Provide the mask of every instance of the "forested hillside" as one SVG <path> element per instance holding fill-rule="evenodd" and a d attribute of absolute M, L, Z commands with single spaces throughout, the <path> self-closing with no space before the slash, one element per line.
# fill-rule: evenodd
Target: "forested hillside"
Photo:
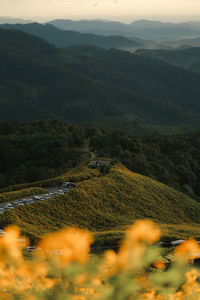
<path fill-rule="evenodd" d="M 199 182 L 200 166 L 200 132 L 174 136 L 148 135 L 150 136 L 134 135 L 129 135 L 125 133 L 119 132 L 108 133 L 104 131 L 90 127 L 68 124 L 62 121 L 40 121 L 29 123 L 20 122 L 10 123 L 0 123 L 0 188 L 7 187 L 11 185 L 31 182 L 54 177 L 64 173 L 82 161 L 88 161 L 91 156 L 89 152 L 94 151 L 98 157 L 108 157 L 119 160 L 128 168 L 133 171 L 150 177 L 166 184 L 189 195 L 193 198 L 200 200 L 200 186 Z M 85 147 L 90 141 L 90 149 Z"/>
<path fill-rule="evenodd" d="M 9 124 L 7 123 L 0 123 L 0 188 L 1 188 L 11 185 L 51 178 L 61 174 L 74 167 L 84 159 L 89 159 L 90 155 L 85 152 L 81 148 L 86 140 L 89 133 L 84 127 L 67 124 L 61 121 L 38 121 L 40 122 L 29 123 L 17 122 Z"/>
<path fill-rule="evenodd" d="M 145 57 L 150 57 L 159 59 L 178 66 L 183 67 L 190 70 L 200 72 L 200 48 L 198 47 L 193 47 L 184 49 L 164 50 L 163 49 L 157 50 L 138 50 L 137 53 Z"/>
<path fill-rule="evenodd" d="M 107 50 L 91 47 L 74 47 L 65 51 L 59 49 L 40 39 L 19 31 L 5 30 L 0 30 L 1 45 L 0 54 L 1 69 L 0 74 L 1 85 L 0 94 L 0 117 L 2 121 L 50 119 L 64 119 L 68 121 L 89 122 L 101 121 L 106 117 L 126 117 L 128 113 L 134 119 L 147 124 L 162 125 L 195 125 L 200 124 L 200 105 L 199 101 L 200 83 L 200 74 L 184 70 L 161 61 L 143 57 L 114 49 Z"/>

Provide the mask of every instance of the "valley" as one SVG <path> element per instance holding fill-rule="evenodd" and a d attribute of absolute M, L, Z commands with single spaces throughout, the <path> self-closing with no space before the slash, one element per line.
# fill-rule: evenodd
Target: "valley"
<path fill-rule="evenodd" d="M 91 230 L 95 237 L 94 247 L 106 248 L 117 245 L 128 227 L 134 221 L 140 219 L 151 219 L 162 228 L 163 240 L 195 238 L 200 238 L 199 224 L 200 220 L 200 188 L 199 184 L 200 164 L 200 140 L 199 136 L 200 120 L 200 101 L 199 47 L 176 48 L 190 38 L 191 45 L 197 45 L 200 28 L 197 24 L 184 23 L 179 25 L 141 20 L 127 25 L 116 22 L 88 21 L 72 22 L 68 20 L 56 20 L 44 24 L 24 22 L 20 24 L 0 24 L 0 37 L 2 44 L 0 51 L 1 68 L 0 73 L 0 145 L 0 228 L 14 223 L 35 243 L 45 234 L 72 226 Z M 108 173 L 102 174 L 98 168 L 88 168 L 89 160 L 112 160 Z M 63 186 L 67 179 L 76 184 L 76 188 L 67 191 Z"/>
<path fill-rule="evenodd" d="M 107 120 L 114 119 L 115 123 L 115 130 L 123 130 L 121 119 L 124 119 L 130 132 L 134 132 L 138 125 L 145 131 L 148 126 L 159 126 L 164 127 L 170 126 L 174 128 L 200 126 L 199 117 L 199 99 L 200 73 L 184 69 L 150 57 L 145 57 L 116 49 L 104 49 L 92 46 L 76 46 L 63 50 L 57 48 L 41 39 L 20 31 L 0 29 L 0 34 L 3 46 L 0 51 L 1 65 L 0 77 L 1 81 L 0 110 L 1 121 L 26 121 L 48 119 L 55 119 L 88 124 L 98 124 L 103 127 Z"/>
<path fill-rule="evenodd" d="M 54 19 L 16 15 L 0 17 L 0 261 L 0 299 L 11 300 L 89 300 L 93 299 L 112 300 L 179 300 L 199 299 L 200 263 L 200 22 L 189 20 L 182 22 L 166 22 L 163 14 L 162 21 L 133 18 L 129 23 L 100 19 L 62 19 L 61 15 Z M 84 7 L 91 5 L 96 11 L 107 5 L 109 1 L 84 1 Z M 48 9 L 54 6 L 54 14 L 58 9 L 60 1 L 51 0 L 43 10 L 48 16 Z M 15 0 L 12 4 L 16 11 L 31 2 Z M 126 2 L 110 1 L 114 11 Z M 31 14 L 46 1 L 35 1 Z M 63 13 L 68 2 L 72 8 L 76 1 L 66 1 L 62 1 Z M 145 2 L 146 9 L 151 1 Z M 10 5 L 8 0 L 4 6 Z"/>
<path fill-rule="evenodd" d="M 200 300 L 200 2 L 196 0 L 100 0 L 0 0 L 0 300 Z"/>

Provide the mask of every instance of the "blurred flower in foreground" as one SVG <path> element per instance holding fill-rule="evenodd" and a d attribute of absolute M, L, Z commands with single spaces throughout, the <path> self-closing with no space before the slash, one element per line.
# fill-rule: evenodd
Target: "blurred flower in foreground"
<path fill-rule="evenodd" d="M 161 261 L 156 261 L 154 264 L 154 268 L 157 269 L 165 269 L 166 265 Z"/>
<path fill-rule="evenodd" d="M 127 231 L 125 241 L 126 244 L 144 243 L 152 244 L 153 243 L 159 240 L 161 235 L 160 229 L 150 220 L 138 220 L 140 221 L 136 221 Z"/>
<path fill-rule="evenodd" d="M 7 261 L 11 262 L 11 260 L 15 260 L 19 263 L 22 258 L 23 258 L 22 253 L 22 249 L 26 247 L 28 244 L 28 239 L 27 239 L 20 237 L 20 233 L 19 229 L 15 226 L 10 226 L 5 229 L 5 230 L 7 234 L 3 237 L 0 238 L 0 260 L 4 262 L 4 263 Z"/>
<path fill-rule="evenodd" d="M 170 300 L 200 300 L 200 287 L 198 282 L 197 279 L 199 276 L 200 275 L 198 271 L 194 269 L 187 272 L 186 271 L 185 278 L 186 280 L 184 285 L 183 285 L 181 290 L 177 292 L 173 295 L 171 295 Z"/>
<path fill-rule="evenodd" d="M 105 258 L 105 265 L 110 268 L 110 272 L 116 272 L 123 269 L 124 270 L 134 268 L 139 268 L 143 266 L 142 256 L 144 256 L 147 246 L 148 245 L 153 243 L 159 240 L 161 234 L 160 230 L 152 221 L 148 220 L 140 220 L 142 221 L 137 221 L 127 230 L 124 241 L 123 240 L 118 254 L 112 251 L 107 251 Z"/>
<path fill-rule="evenodd" d="M 90 246 L 92 242 L 92 236 L 88 231 L 71 228 L 64 231 L 48 235 L 41 241 L 39 245 L 42 249 L 46 250 L 47 256 L 54 256 L 61 250 L 60 255 L 56 255 L 59 257 L 59 262 L 64 265 L 74 261 L 81 263 L 85 263 L 88 259 L 88 255 L 90 250 Z"/>
<path fill-rule="evenodd" d="M 186 262 L 189 262 L 196 258 L 200 257 L 200 247 L 196 240 L 190 239 L 185 242 L 177 247 L 174 252 L 176 257 Z"/>
<path fill-rule="evenodd" d="M 160 230 L 152 221 L 148 220 L 143 220 L 139 221 L 136 221 L 134 225 L 129 228 L 126 233 L 125 239 L 122 243 L 121 247 L 119 251 L 118 258 L 119 263 L 122 267 L 126 265 L 126 268 L 140 268 L 143 264 L 142 257 L 144 256 L 147 246 L 148 245 L 153 243 L 159 240 L 160 236 Z"/>
<path fill-rule="evenodd" d="M 199 256 L 200 248 L 196 240 L 189 240 L 176 248 L 172 256 L 175 261 L 165 265 L 165 259 L 159 247 L 151 245 L 160 239 L 160 230 L 151 220 L 136 221 L 126 233 L 125 237 L 117 253 L 111 250 L 107 251 L 101 256 L 89 255 L 90 247 L 92 240 L 91 234 L 87 231 L 72 228 L 67 230 L 47 235 L 39 244 L 41 251 L 34 252 L 34 256 L 22 251 L 26 243 L 21 243 L 19 230 L 12 226 L 6 229 L 7 234 L 0 238 L 0 299 L 11 300 L 89 300 L 98 299 L 107 300 L 124 299 L 135 300 L 200 300 L 199 272 L 191 268 L 190 262 Z"/>

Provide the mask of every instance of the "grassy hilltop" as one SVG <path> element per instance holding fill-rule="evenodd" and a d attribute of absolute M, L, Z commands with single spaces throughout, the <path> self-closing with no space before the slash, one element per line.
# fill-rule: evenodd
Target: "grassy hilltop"
<path fill-rule="evenodd" d="M 200 131 L 180 135 L 168 136 L 162 136 L 155 132 L 149 133 L 131 135 L 123 132 L 110 132 L 102 130 L 89 126 L 85 126 L 78 124 L 70 124 L 63 121 L 55 120 L 49 121 L 0 123 L 0 192 L 12 191 L 30 187 L 58 185 L 63 182 L 63 175 L 70 170 L 84 161 L 89 159 L 94 151 L 98 157 L 111 157 L 120 161 L 126 167 L 133 172 L 150 177 L 182 192 L 200 202 L 200 185 L 199 181 L 200 167 Z M 87 168 L 84 178 L 81 180 L 88 178 L 89 172 Z M 75 173 L 77 176 L 77 169 Z"/>
<path fill-rule="evenodd" d="M 47 201 L 17 208 L 13 211 L 8 211 L 0 216 L 0 223 L 1 228 L 12 223 L 16 224 L 21 228 L 22 232 L 26 234 L 34 240 L 38 239 L 42 235 L 48 232 L 52 232 L 64 227 L 73 226 L 83 228 L 87 228 L 94 232 L 100 241 L 110 240 L 111 244 L 116 239 L 120 238 L 127 226 L 137 219 L 150 218 L 161 225 L 165 236 L 182 237 L 193 236 L 200 237 L 199 222 L 200 224 L 200 204 L 187 196 L 167 186 L 149 178 L 132 172 L 127 169 L 121 164 L 115 164 L 110 169 L 109 173 L 105 176 L 99 176 L 94 172 L 90 179 L 79 182 L 78 186 L 66 195 L 57 196 Z M 68 176 L 89 171 L 86 164 L 83 166 L 79 167 L 68 173 Z"/>

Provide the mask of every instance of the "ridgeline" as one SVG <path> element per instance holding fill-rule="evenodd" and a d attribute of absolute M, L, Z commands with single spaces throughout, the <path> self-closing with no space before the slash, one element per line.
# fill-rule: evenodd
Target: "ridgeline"
<path fill-rule="evenodd" d="M 192 236 L 196 237 L 200 237 L 200 230 L 198 229 L 200 222 L 200 204 L 187 196 L 165 185 L 146 177 L 130 171 L 122 165 L 118 163 L 113 163 L 107 175 L 101 176 L 94 172 L 90 179 L 82 180 L 78 183 L 76 188 L 71 190 L 67 195 L 59 195 L 49 200 L 16 208 L 15 210 L 5 212 L 0 217 L 0 224 L 1 228 L 13 223 L 19 226 L 24 234 L 28 235 L 33 242 L 39 239 L 43 234 L 71 226 L 86 228 L 94 232 L 101 245 L 105 245 L 116 242 L 120 238 L 124 231 L 134 220 L 139 219 L 149 218 L 160 224 L 164 229 L 165 236 L 182 237 Z M 65 174 L 70 177 L 82 173 L 86 174 L 90 170 L 85 162 L 79 166 Z"/>

